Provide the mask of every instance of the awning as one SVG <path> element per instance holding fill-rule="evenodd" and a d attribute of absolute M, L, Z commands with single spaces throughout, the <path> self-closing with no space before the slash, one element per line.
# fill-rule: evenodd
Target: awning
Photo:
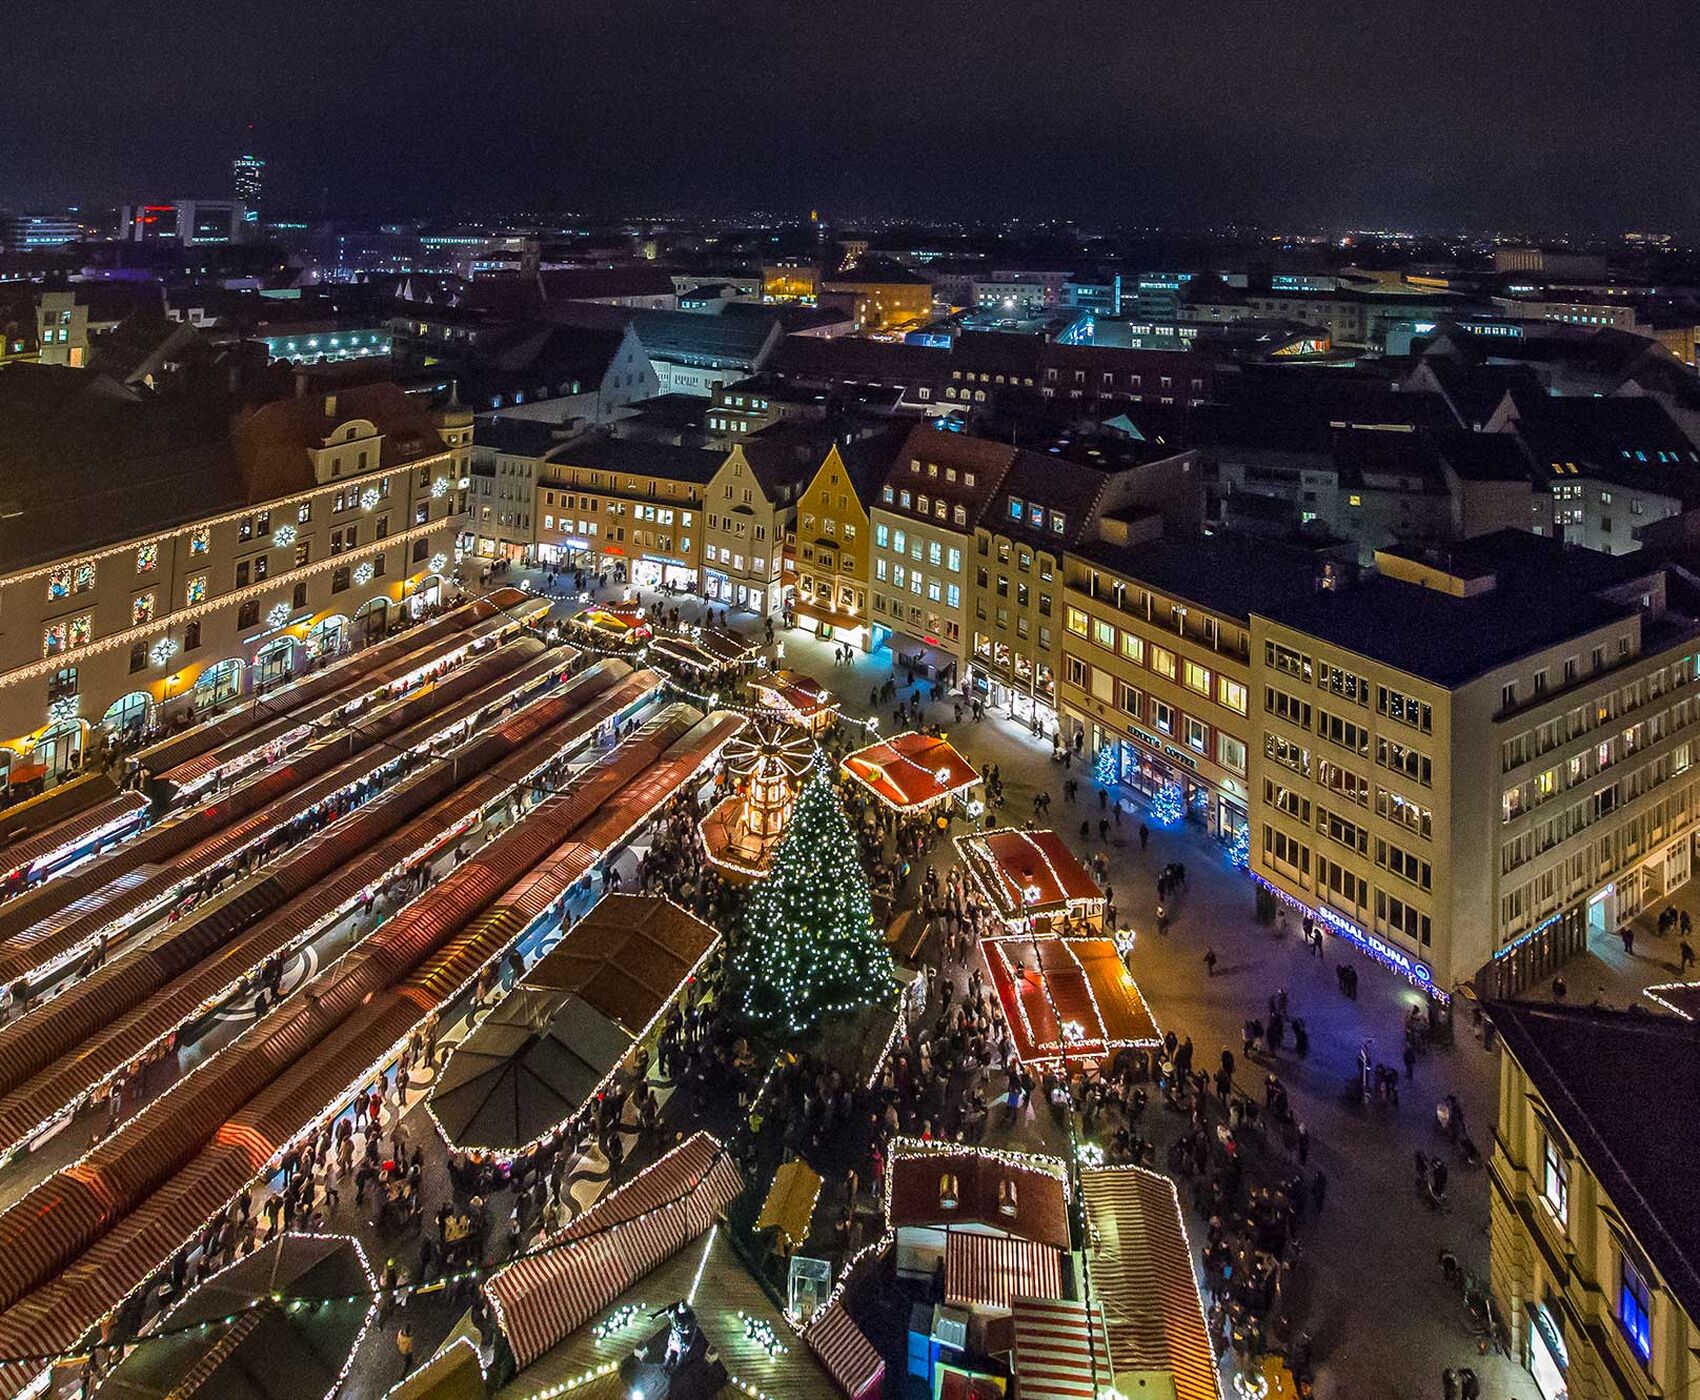
<path fill-rule="evenodd" d="M 1012 1369 L 1022 1400 L 1093 1400 L 1114 1380 L 1101 1306 L 1093 1305 L 1089 1317 L 1087 1305 L 1081 1301 L 1016 1297 L 1012 1302 L 1014 1352 Z"/>
<path fill-rule="evenodd" d="M 1177 1400 L 1217 1400 L 1219 1389 L 1215 1359 L 1176 1189 L 1168 1178 L 1138 1167 L 1083 1169 L 1080 1176 L 1092 1248 L 1090 1266 L 1093 1291 L 1104 1312 L 1112 1357 L 1118 1372 L 1155 1371 L 1171 1375 Z"/>
<path fill-rule="evenodd" d="M 778 1169 L 756 1223 L 756 1229 L 774 1228 L 781 1237 L 786 1253 L 803 1245 L 808 1237 L 814 1211 L 822 1186 L 822 1178 L 805 1162 L 799 1159 L 784 1163 Z"/>
<path fill-rule="evenodd" d="M 149 800 L 138 791 L 121 792 L 91 809 L 8 846 L 0 855 L 0 873 L 29 868 L 38 861 L 86 841 L 106 827 L 116 829 L 125 822 L 139 820 L 149 805 Z"/>
<path fill-rule="evenodd" d="M 1015 1297 L 1057 1298 L 1062 1295 L 1061 1253 L 1049 1245 L 998 1235 L 950 1231 L 946 1241 L 945 1296 L 947 1303 L 971 1307 L 1008 1309 Z"/>
<path fill-rule="evenodd" d="M 523 1368 L 581 1326 L 674 1253 L 702 1234 L 742 1190 L 742 1179 L 719 1140 L 701 1132 L 654 1163 L 631 1182 L 613 1192 L 538 1249 L 495 1272 L 484 1287 L 519 1367 Z"/>
<path fill-rule="evenodd" d="M 833 1380 L 850 1400 L 877 1392 L 885 1372 L 884 1361 L 850 1316 L 839 1298 L 818 1315 L 806 1333 L 807 1344 Z"/>

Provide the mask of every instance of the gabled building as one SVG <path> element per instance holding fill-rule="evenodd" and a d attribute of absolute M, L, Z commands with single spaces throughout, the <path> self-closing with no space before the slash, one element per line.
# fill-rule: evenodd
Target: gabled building
<path fill-rule="evenodd" d="M 814 630 L 823 640 L 838 640 L 867 651 L 874 645 L 870 623 L 869 586 L 873 539 L 870 515 L 895 456 L 908 433 L 899 429 L 846 444 L 833 444 L 799 498 L 795 534 L 795 583 L 793 609 L 799 625 Z"/>
<path fill-rule="evenodd" d="M 893 652 L 938 675 L 969 659 L 971 564 L 975 528 L 1017 458 L 1018 449 L 960 434 L 919 427 L 911 430 L 887 474 L 871 516 L 874 538 L 871 584 L 875 648 L 889 640 Z"/>
<path fill-rule="evenodd" d="M 766 435 L 732 444 L 706 491 L 702 591 L 707 600 L 768 617 L 782 608 L 786 542 L 794 529 L 799 499 L 815 472 L 820 453 L 807 443 L 764 440 Z"/>

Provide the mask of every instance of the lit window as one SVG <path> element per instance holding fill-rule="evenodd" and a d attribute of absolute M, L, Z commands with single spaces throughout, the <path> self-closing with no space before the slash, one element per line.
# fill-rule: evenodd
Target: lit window
<path fill-rule="evenodd" d="M 155 595 L 151 592 L 136 595 L 133 599 L 132 608 L 132 625 L 141 625 L 153 620 L 155 613 Z"/>
<path fill-rule="evenodd" d="M 156 543 L 148 543 L 138 547 L 136 555 L 136 573 L 151 573 L 157 568 L 158 560 L 158 547 Z"/>
<path fill-rule="evenodd" d="M 1560 1145 L 1551 1134 L 1546 1134 L 1544 1142 L 1542 1187 L 1540 1194 L 1562 1227 L 1568 1224 L 1568 1188 L 1569 1168 Z"/>
<path fill-rule="evenodd" d="M 1647 1280 L 1636 1265 L 1626 1256 L 1621 1258 L 1621 1276 L 1617 1312 L 1618 1320 L 1626 1338 L 1641 1361 L 1646 1362 L 1650 1359 L 1651 1343 L 1651 1293 Z"/>
<path fill-rule="evenodd" d="M 204 602 L 207 595 L 207 576 L 203 574 L 189 578 L 186 590 L 186 604 L 192 606 Z"/>

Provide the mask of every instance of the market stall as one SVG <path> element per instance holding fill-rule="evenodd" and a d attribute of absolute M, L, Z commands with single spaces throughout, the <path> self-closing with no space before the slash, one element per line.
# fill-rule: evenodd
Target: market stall
<path fill-rule="evenodd" d="M 842 760 L 844 773 L 870 791 L 887 806 L 902 812 L 921 812 L 963 797 L 979 780 L 979 772 L 944 738 L 910 730 L 859 749 Z"/>
<path fill-rule="evenodd" d="M 833 727 L 840 704 L 839 700 L 818 681 L 796 670 L 781 669 L 762 673 L 751 681 L 751 688 L 760 704 L 771 709 L 785 722 L 802 728 L 811 735 L 818 735 Z"/>
<path fill-rule="evenodd" d="M 955 845 L 970 874 L 1006 926 L 1024 928 L 1033 925 L 1042 928 L 1079 922 L 1096 926 L 1102 923 L 1105 904 L 1103 891 L 1055 830 L 1029 831 L 1005 828 L 956 837 Z"/>
<path fill-rule="evenodd" d="M 1064 938 L 1053 935 L 1011 936 L 982 939 L 981 946 L 1020 1060 L 1030 1066 L 1054 1065 L 1068 1058 L 1105 1060 L 1124 1048 L 1153 1049 L 1162 1043 L 1162 1033 L 1112 939 L 1100 937 Z"/>

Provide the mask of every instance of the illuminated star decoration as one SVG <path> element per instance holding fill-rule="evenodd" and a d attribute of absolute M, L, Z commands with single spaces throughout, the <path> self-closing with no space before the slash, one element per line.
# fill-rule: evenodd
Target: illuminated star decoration
<path fill-rule="evenodd" d="M 278 527 L 274 533 L 273 538 L 274 544 L 279 547 L 287 547 L 295 541 L 297 532 L 293 525 L 284 524 Z"/>
<path fill-rule="evenodd" d="M 353 574 L 353 579 L 356 584 L 362 586 L 370 582 L 374 576 L 374 567 L 369 561 L 357 566 Z"/>
<path fill-rule="evenodd" d="M 171 637 L 162 637 L 154 643 L 149 652 L 149 657 L 154 664 L 163 666 L 175 655 L 178 649 L 178 645 Z"/>
<path fill-rule="evenodd" d="M 288 622 L 292 610 L 288 604 L 279 602 L 270 609 L 267 615 L 268 624 L 274 630 L 282 627 Z"/>

